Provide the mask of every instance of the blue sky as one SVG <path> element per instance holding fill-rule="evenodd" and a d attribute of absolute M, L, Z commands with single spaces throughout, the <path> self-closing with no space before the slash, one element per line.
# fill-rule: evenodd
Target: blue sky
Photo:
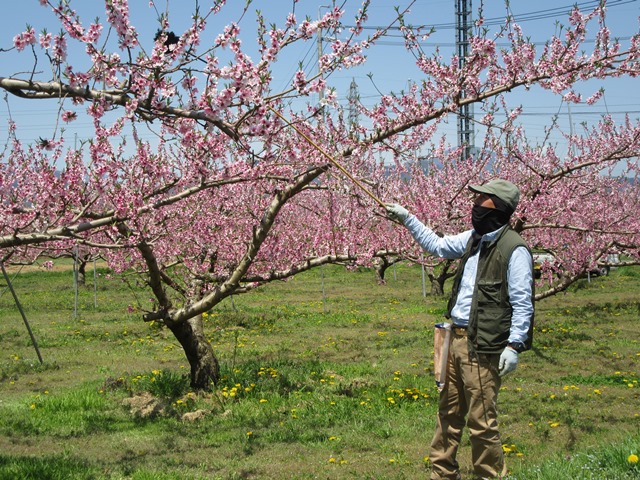
<path fill-rule="evenodd" d="M 595 123 L 601 113 L 608 112 L 619 120 L 624 112 L 630 112 L 633 118 L 640 117 L 640 97 L 638 79 L 617 79 L 602 83 L 591 82 L 580 89 L 588 96 L 602 86 L 606 89 L 604 99 L 594 106 L 571 105 L 571 117 L 566 104 L 561 103 L 560 98 L 535 88 L 527 92 L 523 90 L 509 94 L 508 100 L 511 105 L 523 105 L 525 113 L 522 119 L 530 139 L 540 140 L 553 114 L 560 112 L 560 121 L 568 131 L 569 117 L 577 130 L 581 122 Z M 349 85 L 354 79 L 357 84 L 361 101 L 367 105 L 373 104 L 379 96 L 378 90 L 385 92 L 405 89 L 410 81 L 418 81 L 422 78 L 411 57 L 404 51 L 402 39 L 397 36 L 383 40 L 369 52 L 367 65 L 358 69 L 338 72 L 329 77 L 329 84 L 335 86 L 341 103 L 346 107 Z M 455 39 L 455 0 L 417 0 L 407 18 L 407 23 L 417 25 L 436 25 L 436 32 L 423 44 L 426 52 L 432 51 L 438 44 L 445 59 L 454 51 Z M 19 136 L 27 144 L 50 132 L 57 105 L 54 101 L 28 101 L 9 96 L 9 108 L 4 100 L 0 104 L 0 139 L 5 140 L 7 136 L 6 121 L 10 112 L 20 126 Z M 510 0 L 511 11 L 520 22 L 526 34 L 535 42 L 542 44 L 557 30 L 557 21 L 566 22 L 566 13 L 574 2 L 567 0 L 540 0 L 536 2 Z M 38 0 L 24 0 L 15 3 L 0 16 L 0 48 L 7 49 L 12 46 L 12 38 L 30 24 L 39 32 L 44 28 L 56 33 L 59 29 L 48 9 L 40 6 Z M 640 0 L 609 0 L 607 23 L 614 36 L 626 39 L 638 31 Z M 254 0 L 241 23 L 243 41 L 246 47 L 254 43 L 256 26 L 253 13 L 258 8 L 271 21 L 281 25 L 294 0 Z M 290 52 L 278 62 L 274 75 L 276 81 L 274 88 L 285 88 L 301 61 L 308 73 L 314 70 L 317 58 L 317 45 L 312 42 Z M 132 23 L 138 27 L 141 37 L 149 39 L 146 48 L 150 49 L 157 26 L 155 10 L 149 9 L 148 0 L 130 0 Z M 169 15 L 171 29 L 178 34 L 189 25 L 195 0 L 174 0 Z M 370 18 L 369 25 L 384 26 L 394 14 L 393 5 L 407 5 L 407 0 L 374 0 L 369 10 Z M 211 21 L 208 28 L 211 40 L 229 20 L 239 20 L 245 0 L 230 0 L 220 16 Z M 30 67 L 28 55 L 17 56 L 12 53 L 0 52 L 0 76 L 11 76 Z M 97 16 L 104 18 L 103 1 L 73 0 L 73 4 L 87 24 Z M 307 15 L 314 19 L 332 4 L 331 0 L 318 1 L 300 0 L 295 6 L 298 20 Z M 505 16 L 504 2 L 497 0 L 485 1 L 485 18 L 492 20 Z M 88 118 L 79 118 L 67 131 L 75 131 L 80 138 L 92 135 Z M 455 143 L 455 118 L 441 129 Z M 360 1 L 346 0 L 347 20 L 360 6 Z M 579 6 L 593 6 L 595 1 L 578 1 Z M 476 0 L 473 5 L 475 18 L 480 2 Z M 166 1 L 157 1 L 159 8 L 165 8 Z M 207 4 L 207 0 L 200 0 L 201 5 Z M 38 67 L 47 68 L 42 61 Z"/>

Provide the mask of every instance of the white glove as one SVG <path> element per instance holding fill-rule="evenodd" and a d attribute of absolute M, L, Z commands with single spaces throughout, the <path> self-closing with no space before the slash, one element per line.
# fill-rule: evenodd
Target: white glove
<path fill-rule="evenodd" d="M 403 224 L 406 219 L 408 218 L 409 214 L 408 210 L 398 204 L 384 204 L 387 212 L 387 216 L 391 219 L 399 222 Z"/>
<path fill-rule="evenodd" d="M 513 349 L 509 347 L 506 347 L 500 356 L 499 363 L 499 374 L 501 377 L 515 370 L 517 366 L 518 362 L 518 353 Z"/>

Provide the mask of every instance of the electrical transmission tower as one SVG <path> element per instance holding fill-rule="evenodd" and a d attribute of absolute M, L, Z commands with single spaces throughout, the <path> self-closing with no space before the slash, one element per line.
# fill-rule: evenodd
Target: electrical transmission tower
<path fill-rule="evenodd" d="M 359 124 L 359 115 L 358 104 L 360 99 L 358 86 L 354 78 L 350 84 L 348 99 L 349 104 L 348 117 L 348 124 L 350 132 L 350 136 L 355 139 L 358 139 L 358 133 L 357 128 Z"/>
<path fill-rule="evenodd" d="M 469 36 L 472 26 L 472 0 L 456 0 L 456 6 L 455 12 L 456 16 L 456 44 L 459 63 L 459 67 L 462 68 L 469 50 Z M 465 159 L 469 157 L 474 146 L 475 140 L 473 125 L 473 104 L 466 104 L 459 107 L 457 127 L 458 145 L 464 147 L 461 158 Z M 463 89 L 461 92 L 461 98 L 466 98 L 466 93 Z"/>

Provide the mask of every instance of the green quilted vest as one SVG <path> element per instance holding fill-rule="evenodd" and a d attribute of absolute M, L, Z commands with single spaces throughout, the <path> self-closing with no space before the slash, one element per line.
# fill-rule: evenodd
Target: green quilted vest
<path fill-rule="evenodd" d="M 468 329 L 469 353 L 498 354 L 507 346 L 510 331 L 512 308 L 509 300 L 507 276 L 509 260 L 515 247 L 524 246 L 530 251 L 527 245 L 517 232 L 507 225 L 493 242 L 483 242 L 479 258 L 475 289 L 473 294 Z M 472 238 L 463 255 L 455 277 L 452 294 L 449 300 L 447 318 L 449 318 L 456 301 L 465 265 L 472 253 Z M 532 317 L 526 344 L 526 349 L 530 349 L 532 344 L 533 322 Z"/>

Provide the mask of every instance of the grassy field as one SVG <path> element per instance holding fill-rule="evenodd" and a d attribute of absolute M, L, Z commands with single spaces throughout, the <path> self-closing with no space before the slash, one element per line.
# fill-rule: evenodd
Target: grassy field
<path fill-rule="evenodd" d="M 427 478 L 427 455 L 433 429 L 437 398 L 432 371 L 433 325 L 442 320 L 446 298 L 422 296 L 421 269 L 398 265 L 384 286 L 377 285 L 372 271 L 347 271 L 339 267 L 323 268 L 228 301 L 205 317 L 209 338 L 221 362 L 223 379 L 210 393 L 191 392 L 187 384 L 188 365 L 179 346 L 167 330 L 142 322 L 137 303 L 148 299 L 148 293 L 99 269 L 95 289 L 92 274 L 79 292 L 77 310 L 71 270 L 9 272 L 45 361 L 40 364 L 22 319 L 3 280 L 0 287 L 0 479 L 360 479 Z M 511 479 L 640 479 L 640 386 L 637 379 L 640 360 L 640 267 L 616 269 L 610 276 L 581 281 L 568 292 L 538 303 L 534 350 L 521 355 L 519 369 L 505 379 L 499 401 L 501 430 Z M 470 448 L 466 439 L 459 456 L 466 477 L 470 478 Z"/>

